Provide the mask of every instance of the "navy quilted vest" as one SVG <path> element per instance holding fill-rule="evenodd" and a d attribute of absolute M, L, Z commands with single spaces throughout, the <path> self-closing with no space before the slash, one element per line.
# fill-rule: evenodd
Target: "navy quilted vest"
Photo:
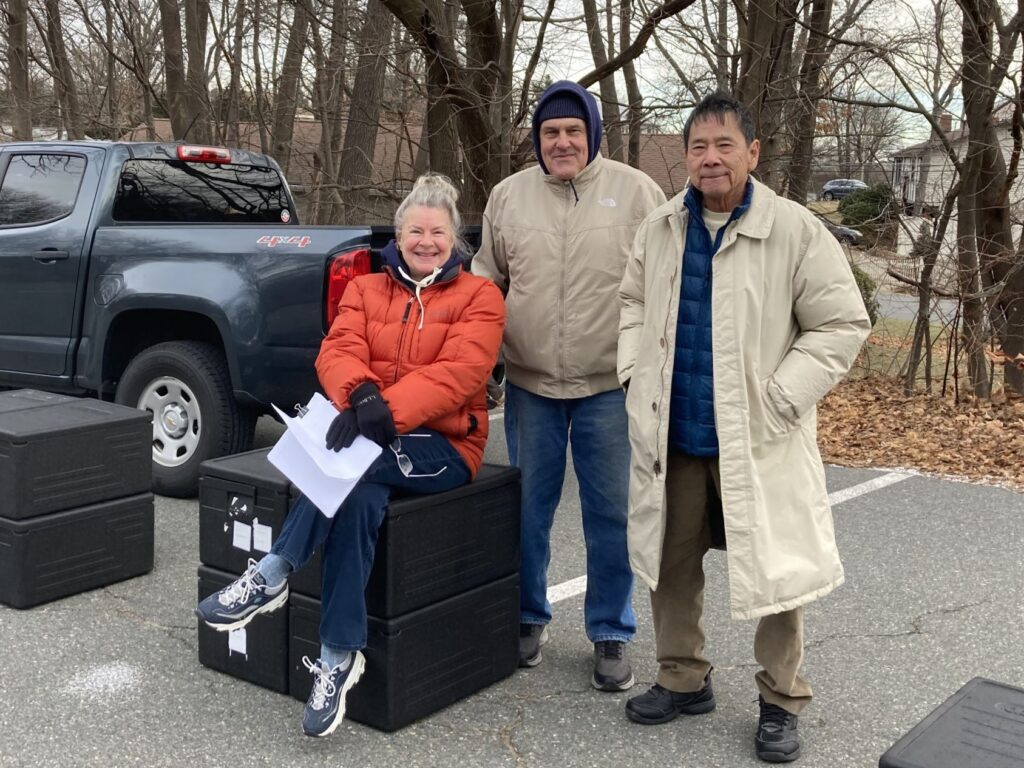
<path fill-rule="evenodd" d="M 668 443 L 671 448 L 693 456 L 711 457 L 719 454 L 718 438 L 715 425 L 712 335 L 711 331 L 712 257 L 717 252 L 728 224 L 720 229 L 713 244 L 702 217 L 702 197 L 699 191 L 691 187 L 684 200 L 689 217 L 686 233 L 671 391 Z M 749 206 L 753 186 L 749 181 L 743 203 L 732 212 L 729 223 L 743 214 Z"/>

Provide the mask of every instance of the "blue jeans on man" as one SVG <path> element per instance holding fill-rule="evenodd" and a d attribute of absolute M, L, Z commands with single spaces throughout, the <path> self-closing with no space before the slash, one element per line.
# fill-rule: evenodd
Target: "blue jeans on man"
<path fill-rule="evenodd" d="M 367 618 L 364 592 L 371 572 L 378 532 L 386 513 L 392 489 L 418 494 L 438 493 L 459 487 L 470 480 L 468 466 L 446 438 L 432 430 L 420 429 L 400 437 L 395 448 L 386 448 L 347 497 L 333 518 L 328 518 L 303 495 L 296 500 L 272 549 L 272 554 L 282 557 L 296 570 L 305 564 L 319 545 L 323 544 L 322 573 L 322 603 L 320 637 L 323 646 L 337 652 L 360 650 L 366 646 Z M 406 464 L 407 475 L 399 465 Z"/>
<path fill-rule="evenodd" d="M 556 399 L 536 395 L 509 383 L 506 387 L 505 426 L 510 463 L 520 468 L 522 487 L 521 544 L 521 624 L 547 625 L 553 614 L 547 595 L 547 570 L 550 559 L 550 532 L 564 481 L 567 448 L 571 447 L 573 464 L 579 484 L 583 527 L 587 556 L 587 585 L 584 609 L 586 634 L 593 644 L 605 641 L 628 642 L 636 632 L 636 621 L 631 602 L 633 576 L 628 560 L 626 533 L 630 453 L 624 392 L 614 390 L 582 398 Z"/>

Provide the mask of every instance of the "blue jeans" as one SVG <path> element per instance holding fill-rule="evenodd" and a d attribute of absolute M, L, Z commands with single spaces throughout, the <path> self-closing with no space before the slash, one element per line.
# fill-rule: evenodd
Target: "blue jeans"
<path fill-rule="evenodd" d="M 392 488 L 416 494 L 439 493 L 467 483 L 471 476 L 465 462 L 444 436 L 434 430 L 420 429 L 401 437 L 398 453 L 409 458 L 413 466 L 408 477 L 400 470 L 398 456 L 387 447 L 351 492 L 333 518 L 327 518 L 303 495 L 296 500 L 272 549 L 272 553 L 281 556 L 296 570 L 305 564 L 319 545 L 323 544 L 320 643 L 335 651 L 351 651 L 365 648 L 367 632 L 365 589 L 370 576 L 379 529 L 384 519 Z"/>
<path fill-rule="evenodd" d="M 505 426 L 510 461 L 522 471 L 521 549 L 521 623 L 546 624 L 551 620 L 551 606 L 547 599 L 547 570 L 550 559 L 550 532 L 560 497 L 565 473 L 567 445 L 571 444 L 574 469 L 579 483 L 582 518 L 587 555 L 587 588 L 584 607 L 586 634 L 592 642 L 608 640 L 629 641 L 635 633 L 636 621 L 631 602 L 633 576 L 628 560 L 626 533 L 630 452 L 624 394 L 620 389 L 576 399 L 548 399 L 507 383 L 506 387 Z"/>

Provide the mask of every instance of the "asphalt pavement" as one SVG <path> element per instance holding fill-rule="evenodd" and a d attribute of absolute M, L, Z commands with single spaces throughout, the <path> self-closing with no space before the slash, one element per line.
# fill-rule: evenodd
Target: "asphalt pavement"
<path fill-rule="evenodd" d="M 585 571 L 577 489 L 570 470 L 554 530 L 550 585 L 563 585 L 542 663 L 391 735 L 346 721 L 329 739 L 310 739 L 299 732 L 302 703 L 202 667 L 198 662 L 195 616 L 198 520 L 196 501 L 156 500 L 156 561 L 151 574 L 24 611 L 0 606 L 0 767 L 52 766 L 302 766 L 508 766 L 512 768 L 598 766 L 682 766 L 734 768 L 757 765 L 752 742 L 757 710 L 752 645 L 754 622 L 731 622 L 726 611 L 727 587 L 723 552 L 709 554 L 705 624 L 718 704 L 715 712 L 646 728 L 627 721 L 622 708 L 630 693 L 599 693 L 590 688 L 591 650 L 582 629 L 583 597 L 572 586 Z M 847 585 L 807 608 L 805 674 L 814 687 L 815 700 L 800 719 L 805 768 L 870 768 L 890 745 L 972 677 L 981 676 L 1024 687 L 1023 597 L 1024 494 L 895 470 L 826 469 Z M 634 598 L 640 629 L 630 649 L 640 693 L 654 680 L 654 649 L 647 592 L 638 588 Z M 507 460 L 498 413 L 486 459 L 500 464 Z M 280 428 L 263 420 L 260 441 L 269 445 Z"/>

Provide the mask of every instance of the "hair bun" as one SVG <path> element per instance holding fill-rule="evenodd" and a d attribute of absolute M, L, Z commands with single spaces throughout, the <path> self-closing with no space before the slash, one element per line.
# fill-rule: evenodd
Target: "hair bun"
<path fill-rule="evenodd" d="M 452 182 L 450 178 L 442 174 L 430 172 L 423 174 L 416 179 L 413 190 L 422 189 L 427 192 L 434 191 L 442 194 L 450 198 L 452 203 L 457 203 L 459 196 L 459 192 Z"/>

